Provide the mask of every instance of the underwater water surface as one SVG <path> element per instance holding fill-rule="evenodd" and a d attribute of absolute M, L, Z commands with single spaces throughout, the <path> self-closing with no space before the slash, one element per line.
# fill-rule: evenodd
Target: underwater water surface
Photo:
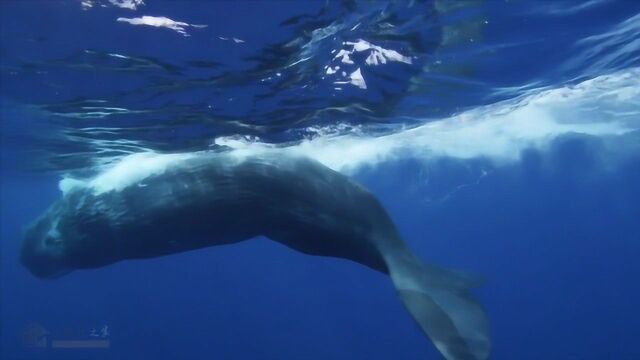
<path fill-rule="evenodd" d="M 639 359 L 640 235 L 640 2 L 632 0 L 551 1 L 464 0 L 326 1 L 0 0 L 0 355 L 1 359 L 442 359 L 408 314 L 385 276 L 343 259 L 303 255 L 265 238 L 150 259 L 119 262 L 102 268 L 76 271 L 58 279 L 37 279 L 19 262 L 23 231 L 73 184 L 96 185 L 95 179 L 138 155 L 226 153 L 241 157 L 272 153 L 309 157 L 358 181 L 381 201 L 410 248 L 423 260 L 482 276 L 485 284 L 472 292 L 487 311 L 492 344 L 490 359 Z M 121 178 L 156 169 L 153 161 L 122 168 Z"/>

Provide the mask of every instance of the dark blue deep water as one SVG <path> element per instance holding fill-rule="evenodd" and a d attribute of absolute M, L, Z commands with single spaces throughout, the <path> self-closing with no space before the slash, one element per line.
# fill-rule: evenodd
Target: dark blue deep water
<path fill-rule="evenodd" d="M 387 278 L 360 265 L 343 260 L 302 255 L 265 238 L 153 259 L 121 262 L 99 269 L 77 271 L 55 280 L 36 279 L 19 262 L 23 229 L 60 196 L 60 179 L 86 183 L 134 153 L 236 152 L 239 156 L 274 151 L 311 157 L 358 180 L 382 201 L 410 247 L 426 261 L 479 274 L 487 284 L 473 292 L 488 312 L 493 348 L 490 359 L 603 359 L 640 360 L 640 43 L 640 0 L 536 1 L 494 0 L 330 1 L 0 0 L 0 359 L 30 359 L 440 359 L 440 355 L 407 314 Z M 52 346 L 58 340 L 76 341 L 78 348 Z"/>

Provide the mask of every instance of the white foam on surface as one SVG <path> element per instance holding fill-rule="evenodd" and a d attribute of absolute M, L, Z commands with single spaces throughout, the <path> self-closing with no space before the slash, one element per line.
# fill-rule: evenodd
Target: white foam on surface
<path fill-rule="evenodd" d="M 81 6 L 83 10 L 88 10 L 92 8 L 97 5 L 103 8 L 108 7 L 114 6 L 119 8 L 131 10 L 136 10 L 140 7 L 145 5 L 144 0 L 85 0 L 81 0 Z"/>
<path fill-rule="evenodd" d="M 394 50 L 390 49 L 386 49 L 361 39 L 355 42 L 345 42 L 345 44 L 353 46 L 351 53 L 372 50 L 365 61 L 367 65 L 371 65 L 375 66 L 389 62 L 401 62 L 407 64 L 412 64 L 412 58 L 405 56 Z"/>
<path fill-rule="evenodd" d="M 109 0 L 110 3 L 115 6 L 121 8 L 132 10 L 137 10 L 138 7 L 141 6 L 145 5 L 144 0 Z"/>
<path fill-rule="evenodd" d="M 342 44 L 350 48 L 346 49 L 341 49 L 334 57 L 334 59 L 341 58 L 342 63 L 353 64 L 350 56 L 356 52 L 371 51 L 365 61 L 367 65 L 377 66 L 389 62 L 399 62 L 407 64 L 412 64 L 412 58 L 405 56 L 394 50 L 390 49 L 386 49 L 380 46 L 371 43 L 362 39 L 360 39 L 354 42 L 345 42 Z"/>
<path fill-rule="evenodd" d="M 239 38 L 233 37 L 218 36 L 218 39 L 225 41 L 231 41 L 237 44 L 243 43 L 247 42 L 244 40 Z"/>
<path fill-rule="evenodd" d="M 83 10 L 87 10 L 93 8 L 95 4 L 94 5 L 94 1 L 90 0 L 85 0 L 81 1 L 81 6 Z"/>
<path fill-rule="evenodd" d="M 207 25 L 201 25 L 191 24 L 184 22 L 176 21 L 166 17 L 146 16 L 141 17 L 133 18 L 127 18 L 121 17 L 117 18 L 117 22 L 124 22 L 128 23 L 132 25 L 142 25 L 163 28 L 167 28 L 175 31 L 185 36 L 190 36 L 185 29 L 189 27 L 202 28 L 207 27 Z"/>
<path fill-rule="evenodd" d="M 342 43 L 343 48 L 338 51 L 335 49 L 330 52 L 334 55 L 331 63 L 325 66 L 325 75 L 335 77 L 334 84 L 339 85 L 352 85 L 366 91 L 367 85 L 360 66 L 378 66 L 393 62 L 398 62 L 411 65 L 412 63 L 411 57 L 405 56 L 395 50 L 390 49 L 386 49 L 362 39 L 355 41 L 347 41 Z M 353 54 L 363 52 L 368 55 L 363 64 L 356 65 L 354 59 Z M 344 65 L 342 71 L 338 72 L 341 67 L 338 63 Z M 342 89 L 342 86 L 335 89 Z"/>
<path fill-rule="evenodd" d="M 360 67 L 353 72 L 350 75 L 350 83 L 355 86 L 361 89 L 367 89 L 367 86 L 365 81 L 362 75 Z"/>
<path fill-rule="evenodd" d="M 299 155 L 314 158 L 332 169 L 351 174 L 364 166 L 375 166 L 383 162 L 407 158 L 413 158 L 426 160 L 443 156 L 461 159 L 469 159 L 482 157 L 490 159 L 497 165 L 519 160 L 522 151 L 529 148 L 543 149 L 553 139 L 566 134 L 575 133 L 596 136 L 617 136 L 640 130 L 640 67 L 617 73 L 598 77 L 575 85 L 552 89 L 532 90 L 525 96 L 473 109 L 448 118 L 426 122 L 420 126 L 403 129 L 385 136 L 368 136 L 357 128 L 338 125 L 330 127 L 309 129 L 314 135 L 307 139 L 293 144 L 279 145 L 262 142 L 256 137 L 240 136 L 220 137 L 213 140 L 214 144 L 228 147 L 231 155 L 241 161 L 246 157 L 268 153 L 278 153 L 284 155 Z M 163 173 L 169 167 L 196 156 L 206 156 L 207 152 L 172 154 L 158 154 L 150 152 L 142 152 L 124 157 L 92 179 L 82 180 L 66 178 L 60 182 L 60 188 L 64 193 L 78 187 L 91 187 L 96 194 L 112 191 L 118 191 L 132 184 L 142 184 L 146 177 Z"/>
<path fill-rule="evenodd" d="M 339 85 L 351 84 L 361 89 L 366 90 L 367 86 L 363 76 L 359 67 L 356 70 L 350 73 L 346 80 L 340 81 L 341 80 L 335 81 L 334 80 L 334 84 Z M 332 68 L 328 68 L 326 73 L 329 75 L 333 74 L 338 70 L 334 70 L 333 72 L 328 71 Z M 343 72 L 343 76 L 347 76 L 346 72 Z"/>
<path fill-rule="evenodd" d="M 616 136 L 640 129 L 640 69 L 636 68 L 615 74 L 603 76 L 575 85 L 555 89 L 533 90 L 525 96 L 473 109 L 448 118 L 427 122 L 417 127 L 401 130 L 389 135 L 373 137 L 354 131 L 345 134 L 340 127 L 324 129 L 311 138 L 285 147 L 261 142 L 257 139 L 226 137 L 214 139 L 216 144 L 231 147 L 236 156 L 241 157 L 272 151 L 311 157 L 338 171 L 353 172 L 363 166 L 374 166 L 381 162 L 402 158 L 416 158 L 427 159 L 444 156 L 462 159 L 485 157 L 499 163 L 519 160 L 521 151 L 530 148 L 542 148 L 558 136 L 573 133 L 597 136 Z"/>

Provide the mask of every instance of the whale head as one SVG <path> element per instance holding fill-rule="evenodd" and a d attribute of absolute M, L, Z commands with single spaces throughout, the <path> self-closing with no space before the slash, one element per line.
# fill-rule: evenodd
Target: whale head
<path fill-rule="evenodd" d="M 39 218 L 27 228 L 22 242 L 21 255 L 21 262 L 34 275 L 41 278 L 56 278 L 66 274 L 76 269 L 84 269 L 101 267 L 112 263 L 121 260 L 121 255 L 115 235 L 111 231 L 110 224 L 113 220 L 114 215 L 87 189 L 77 189 L 65 195 L 55 203 Z"/>
<path fill-rule="evenodd" d="M 23 265 L 34 275 L 40 278 L 55 278 L 67 274 L 71 270 L 67 264 L 64 238 L 58 229 L 58 223 L 55 217 L 51 216 L 54 209 L 50 209 L 47 213 L 38 219 L 27 228 L 22 244 L 20 259 Z"/>

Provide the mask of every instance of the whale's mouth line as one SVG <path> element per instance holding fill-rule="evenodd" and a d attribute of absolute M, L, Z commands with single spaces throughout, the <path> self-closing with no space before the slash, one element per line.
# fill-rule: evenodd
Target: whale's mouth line
<path fill-rule="evenodd" d="M 57 279 L 66 275 L 74 270 L 67 267 L 62 267 L 52 266 L 46 263 L 47 260 L 40 260 L 32 258 L 26 262 L 23 257 L 22 263 L 33 275 L 39 278 L 44 279 Z"/>
<path fill-rule="evenodd" d="M 37 242 L 38 238 L 30 238 L 26 240 L 23 240 L 22 247 L 20 251 L 20 262 L 25 267 L 35 276 L 42 279 L 55 279 L 63 276 L 72 271 L 65 263 L 63 255 L 58 252 L 54 252 L 46 248 L 41 248 L 33 241 Z"/>
<path fill-rule="evenodd" d="M 52 274 L 42 277 L 41 276 L 42 279 L 51 280 L 57 279 L 65 276 L 72 272 L 72 270 L 68 269 L 64 269 L 66 270 L 61 270 Z"/>
<path fill-rule="evenodd" d="M 31 263 L 33 262 L 27 263 L 23 262 L 23 264 L 29 271 L 33 275 L 38 278 L 46 280 L 51 280 L 60 278 L 72 272 L 74 270 L 66 268 L 54 270 L 50 270 L 38 268 L 37 264 Z"/>

